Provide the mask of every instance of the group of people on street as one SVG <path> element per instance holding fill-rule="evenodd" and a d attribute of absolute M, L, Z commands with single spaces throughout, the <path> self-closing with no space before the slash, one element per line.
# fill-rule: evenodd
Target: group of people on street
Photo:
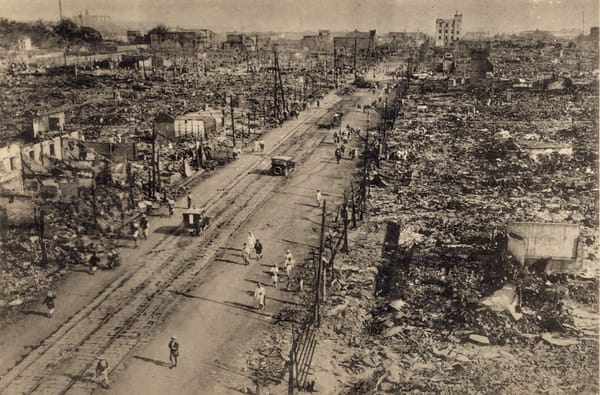
<path fill-rule="evenodd" d="M 253 152 L 258 152 L 256 153 L 263 152 L 264 152 L 265 146 L 264 140 L 258 140 L 254 141 L 254 147 Z"/>
<path fill-rule="evenodd" d="M 107 359 L 101 355 L 95 357 L 97 361 L 95 372 L 95 380 L 101 379 L 99 383 L 103 389 L 110 389 L 110 384 L 108 376 L 109 366 Z M 177 366 L 178 359 L 179 355 L 179 344 L 175 336 L 172 336 L 168 344 L 169 354 L 169 359 L 170 363 L 169 370 Z"/>
<path fill-rule="evenodd" d="M 244 265 L 249 265 L 254 253 L 255 260 L 261 260 L 263 257 L 263 247 L 261 241 L 255 238 L 254 234 L 250 231 L 248 234 L 246 242 L 243 245 L 242 254 Z M 288 281 L 286 287 L 289 291 L 293 282 L 293 270 L 295 262 L 293 255 L 289 249 L 285 252 L 282 271 L 284 268 Z M 254 298 L 257 304 L 257 308 L 262 311 L 265 307 L 266 291 L 263 283 L 259 281 L 256 285 L 254 292 Z M 280 280 L 280 266 L 275 262 L 270 270 L 270 275 L 273 287 L 274 288 L 278 288 L 278 284 Z M 300 284 L 300 288 L 302 289 L 302 284 Z"/>
<path fill-rule="evenodd" d="M 339 134 L 338 131 L 334 131 L 333 138 L 335 144 L 337 145 L 335 151 L 335 155 L 337 164 L 339 164 L 341 160 L 346 153 L 346 146 L 349 142 L 349 138 L 352 132 L 360 133 L 360 129 L 355 130 L 348 125 L 346 125 L 346 128 L 340 129 Z M 356 148 L 351 148 L 347 150 L 349 156 L 352 160 L 356 158 Z"/>
<path fill-rule="evenodd" d="M 288 281 L 285 289 L 290 290 L 293 281 L 292 276 L 292 270 L 294 266 L 295 262 L 291 253 L 290 250 L 287 250 L 284 261 L 284 265 Z M 274 263 L 272 268 L 270 269 L 273 288 L 278 288 L 279 278 L 280 278 L 279 271 L 279 267 L 277 263 Z"/>
<path fill-rule="evenodd" d="M 244 265 L 249 265 L 254 252 L 254 257 L 258 260 L 262 259 L 263 249 L 262 243 L 256 238 L 252 232 L 248 232 L 247 241 L 243 245 L 242 249 L 242 253 L 243 261 Z"/>
<path fill-rule="evenodd" d="M 132 237 L 134 244 L 134 248 L 138 248 L 138 239 L 142 239 L 147 240 L 149 233 L 149 223 L 147 218 L 145 214 L 142 214 L 139 221 L 135 220 L 130 223 L 130 228 Z"/>

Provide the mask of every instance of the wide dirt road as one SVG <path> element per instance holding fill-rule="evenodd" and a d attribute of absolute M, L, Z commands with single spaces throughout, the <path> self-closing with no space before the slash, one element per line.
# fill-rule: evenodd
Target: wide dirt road
<path fill-rule="evenodd" d="M 24 337 L 31 348 L 0 380 L 0 393 L 89 393 L 98 388 L 92 378 L 96 355 L 103 354 L 109 361 L 112 371 L 122 367 L 121 362 L 127 360 L 130 367 L 119 376 L 113 392 L 133 393 L 148 392 L 158 388 L 159 380 L 150 386 L 137 384 L 135 364 L 145 362 L 139 368 L 141 383 L 150 382 L 146 374 L 151 367 L 160 367 L 168 337 L 161 332 L 148 347 L 157 346 L 156 350 L 147 353 L 156 357 L 131 358 L 133 348 L 150 337 L 152 329 L 185 300 L 189 301 L 165 324 L 164 329 L 170 334 L 176 328 L 182 344 L 182 363 L 198 367 L 180 383 L 210 371 L 192 360 L 185 362 L 192 355 L 211 355 L 228 356 L 229 360 L 241 359 L 236 352 L 255 331 L 253 325 L 263 325 L 276 299 L 284 299 L 268 289 L 269 307 L 263 316 L 250 309 L 251 299 L 246 293 L 254 284 L 244 280 L 266 279 L 259 266 L 242 267 L 236 264 L 241 262 L 238 249 L 243 242 L 246 229 L 252 229 L 265 245 L 265 264 L 281 258 L 288 245 L 298 257 L 307 252 L 294 242 L 318 222 L 318 210 L 314 206 L 314 189 L 321 187 L 327 197 L 341 187 L 345 177 L 333 160 L 333 146 L 322 141 L 332 133 L 314 128 L 314 121 L 339 99 L 331 95 L 325 99 L 321 109 L 312 110 L 298 121 L 293 121 L 265 136 L 268 152 L 264 155 L 244 154 L 240 160 L 218 171 L 195 188 L 193 192 L 196 206 L 206 206 L 213 222 L 209 230 L 200 238 L 172 235 L 180 219 L 178 210 L 174 218 L 151 219 L 152 236 L 140 249 L 124 249 L 125 265 L 118 272 L 106 273 L 105 278 L 82 277 L 82 281 L 92 282 L 100 292 L 83 296 L 90 301 L 82 304 L 78 299 L 82 297 L 66 288 L 59 293 L 59 312 L 71 300 L 76 309 L 65 309 L 49 324 L 41 317 L 31 316 L 29 322 L 34 325 L 6 327 L 4 339 L 16 339 L 5 343 L 8 356 L 18 355 Z M 288 179 L 264 175 L 260 171 L 268 168 L 270 153 L 295 155 L 300 161 L 300 170 Z M 190 293 L 193 287 L 202 283 L 200 296 L 208 300 L 193 298 L 200 290 Z M 196 301 L 203 301 L 199 314 L 185 309 L 198 308 Z M 184 385 L 179 392 L 198 393 L 200 386 L 188 391 Z M 153 393 L 171 393 L 170 386 Z M 190 339 L 203 338 L 202 342 L 193 343 Z M 204 324 L 202 328 L 192 322 L 198 320 Z M 8 366 L 12 357 L 2 361 Z M 34 326 L 38 320 L 43 328 Z"/>
<path fill-rule="evenodd" d="M 329 206 L 333 207 L 341 202 L 343 190 L 348 187 L 353 169 L 359 160 L 352 161 L 347 157 L 337 166 L 334 156 L 333 130 L 327 131 L 315 127 L 310 130 L 302 150 L 317 143 L 313 152 L 290 177 L 275 184 L 267 199 L 233 234 L 191 288 L 179 289 L 173 285 L 168 290 L 179 295 L 178 305 L 164 324 L 157 328 L 149 340 L 134 350 L 119 372 L 114 375 L 111 393 L 122 394 L 236 394 L 240 388 L 251 387 L 251 377 L 245 369 L 246 353 L 250 351 L 258 336 L 269 328 L 271 314 L 284 303 L 294 303 L 289 292 L 282 290 L 288 278 L 283 274 L 278 290 L 272 287 L 268 272 L 274 262 L 282 266 L 285 251 L 289 248 L 299 263 L 311 248 L 318 249 L 321 211 L 316 205 L 315 191 L 320 188 Z M 252 231 L 265 247 L 264 259 L 247 266 L 241 264 L 240 248 L 246 240 L 247 231 Z M 366 114 L 355 110 L 357 102 L 370 100 L 370 95 L 361 92 L 348 101 L 343 124 L 366 127 Z M 252 295 L 256 280 L 266 284 L 267 304 L 265 311 L 256 311 Z M 169 369 L 168 341 L 173 334 L 179 340 L 181 350 L 178 368 Z M 266 181 L 270 176 L 262 176 L 254 180 L 264 188 L 271 188 Z M 361 146 L 355 137 L 349 146 Z"/>

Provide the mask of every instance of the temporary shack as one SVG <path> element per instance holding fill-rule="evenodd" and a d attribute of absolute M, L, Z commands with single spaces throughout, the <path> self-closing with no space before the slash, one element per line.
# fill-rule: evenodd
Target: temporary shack
<path fill-rule="evenodd" d="M 508 240 L 507 247 L 508 251 L 522 264 L 529 264 L 541 259 L 549 259 L 546 270 L 551 271 L 562 271 L 577 260 L 578 240 L 580 232 L 579 226 L 575 224 L 553 223 L 521 222 L 509 222 L 507 229 Z"/>

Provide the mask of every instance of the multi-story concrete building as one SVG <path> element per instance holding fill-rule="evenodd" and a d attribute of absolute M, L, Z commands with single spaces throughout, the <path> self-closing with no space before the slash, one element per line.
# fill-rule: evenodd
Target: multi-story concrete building
<path fill-rule="evenodd" d="M 150 34 L 150 44 L 152 48 L 159 48 L 163 46 L 172 46 L 174 45 L 182 48 L 197 49 L 207 48 L 211 46 L 215 43 L 215 33 L 208 29 L 182 29 L 175 31 Z"/>
<path fill-rule="evenodd" d="M 456 13 L 453 19 L 436 19 L 435 42 L 435 46 L 445 46 L 459 40 L 462 36 L 462 14 Z"/>
<path fill-rule="evenodd" d="M 111 16 L 95 15 L 91 15 L 87 9 L 84 14 L 79 14 L 76 19 L 79 23 L 80 26 L 91 27 L 98 30 L 102 30 L 102 29 L 111 26 Z"/>

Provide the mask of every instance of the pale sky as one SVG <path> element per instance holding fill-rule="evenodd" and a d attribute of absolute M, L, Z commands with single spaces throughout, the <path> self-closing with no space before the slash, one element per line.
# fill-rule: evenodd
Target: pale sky
<path fill-rule="evenodd" d="M 590 26 L 599 26 L 599 0 L 365 0 L 62 0 L 63 16 L 71 17 L 87 10 L 94 15 L 108 15 L 118 24 L 153 23 L 161 22 L 171 27 L 207 27 L 218 32 L 237 31 L 300 31 L 324 29 L 335 30 L 361 30 L 376 29 L 380 32 L 395 31 L 416 31 L 433 32 L 436 18 L 452 18 L 456 10 L 463 14 L 463 31 L 511 32 L 536 29 L 545 30 L 556 30 L 582 27 L 582 13 L 585 12 L 584 31 L 589 32 Z M 58 0 L 0 0 L 0 17 L 19 20 L 58 20 Z"/>

